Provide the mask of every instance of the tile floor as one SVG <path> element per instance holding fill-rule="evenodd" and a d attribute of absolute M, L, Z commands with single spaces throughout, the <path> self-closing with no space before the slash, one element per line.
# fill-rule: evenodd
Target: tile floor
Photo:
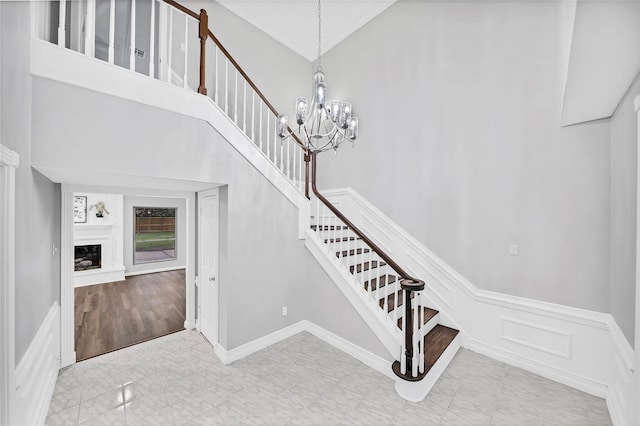
<path fill-rule="evenodd" d="M 490 425 L 610 425 L 611 421 L 604 400 L 551 381 L 467 350 L 461 349 L 426 399 L 419 403 L 408 403 L 396 394 L 393 381 L 308 333 L 299 334 L 226 367 L 218 360 L 208 342 L 195 331 L 184 331 L 78 363 L 60 372 L 46 422 L 50 425 L 74 424 L 99 425 L 126 425 L 295 424 L 333 425 L 337 424 Z"/>

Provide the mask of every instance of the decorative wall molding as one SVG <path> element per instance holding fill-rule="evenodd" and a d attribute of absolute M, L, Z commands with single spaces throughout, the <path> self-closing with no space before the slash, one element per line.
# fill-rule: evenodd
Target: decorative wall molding
<path fill-rule="evenodd" d="M 510 341 L 521 345 L 568 359 L 571 359 L 571 340 L 572 334 L 563 330 L 547 327 L 532 323 L 502 316 L 502 339 Z"/>
<path fill-rule="evenodd" d="M 308 332 L 320 339 L 353 357 L 357 359 L 366 365 L 395 380 L 396 378 L 392 371 L 391 366 L 392 362 L 378 356 L 323 328 L 308 320 L 303 320 L 289 326 L 228 351 L 218 344 L 214 344 L 214 351 L 221 361 L 226 365 L 243 358 L 301 332 Z"/>
<path fill-rule="evenodd" d="M 19 155 L 15 152 L 0 144 L 0 424 L 10 424 L 14 413 L 15 389 L 15 171 L 19 164 Z"/>
<path fill-rule="evenodd" d="M 607 399 L 612 418 L 616 424 L 627 424 L 632 417 L 633 404 L 629 402 L 639 393 L 633 388 L 638 379 L 638 354 L 634 352 L 611 315 L 587 310 L 483 290 L 476 287 L 399 226 L 350 188 L 322 191 L 330 201 L 340 201 L 347 215 L 356 226 L 374 224 L 367 227 L 373 242 L 386 244 L 394 258 L 410 272 L 426 282 L 424 295 L 443 316 L 452 320 L 454 326 L 465 332 L 465 347 L 488 356 L 584 391 Z"/>
<path fill-rule="evenodd" d="M 31 425 L 44 424 L 60 367 L 59 347 L 60 337 L 60 308 L 56 300 L 52 306 L 16 369 L 16 390 L 15 413 L 12 424 L 27 424 Z"/>
<path fill-rule="evenodd" d="M 301 321 L 291 325 L 230 350 L 227 350 L 218 343 L 213 343 L 214 351 L 222 363 L 226 365 L 243 358 L 292 336 L 305 330 L 305 321 Z"/>

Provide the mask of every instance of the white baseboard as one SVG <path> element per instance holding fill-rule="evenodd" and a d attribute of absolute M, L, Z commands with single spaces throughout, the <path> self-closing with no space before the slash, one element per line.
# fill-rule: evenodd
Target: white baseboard
<path fill-rule="evenodd" d="M 214 344 L 214 351 L 221 361 L 222 363 L 226 365 L 243 358 L 267 347 L 279 342 L 304 330 L 304 321 L 301 321 L 250 342 L 233 349 L 227 350 L 218 343 Z"/>
<path fill-rule="evenodd" d="M 52 306 L 27 350 L 16 368 L 16 407 L 13 420 L 14 424 L 35 425 L 44 424 L 60 367 L 60 308 L 56 300 Z"/>
<path fill-rule="evenodd" d="M 176 270 L 185 269 L 187 265 L 177 265 L 179 266 L 175 266 L 160 268 L 155 268 L 147 270 L 133 271 L 126 271 L 124 275 L 125 275 L 125 277 L 141 275 L 155 273 L 171 271 Z"/>
<path fill-rule="evenodd" d="M 541 362 L 533 358 L 526 357 L 515 352 L 511 352 L 499 347 L 493 346 L 468 337 L 466 347 L 470 350 L 482 354 L 505 363 L 531 372 L 590 394 L 603 398 L 607 396 L 607 385 L 591 378 L 579 375 L 570 371 L 565 370 L 552 365 Z"/>
<path fill-rule="evenodd" d="M 375 370 L 395 380 L 397 377 L 393 372 L 391 368 L 392 362 L 389 361 L 360 347 L 345 339 L 323 328 L 310 321 L 304 320 L 304 330 L 337 348 Z"/>
<path fill-rule="evenodd" d="M 74 288 L 107 283 L 123 281 L 125 278 L 125 267 L 120 268 L 115 268 L 111 270 L 91 270 L 99 272 L 83 273 L 74 273 Z"/>
<path fill-rule="evenodd" d="M 307 320 L 303 320 L 265 336 L 231 350 L 228 351 L 218 344 L 214 344 L 214 351 L 221 361 L 226 365 L 243 358 L 301 332 L 306 331 L 342 351 L 357 359 L 366 365 L 395 380 L 396 378 L 391 369 L 391 362 L 358 346 L 339 336 Z"/>

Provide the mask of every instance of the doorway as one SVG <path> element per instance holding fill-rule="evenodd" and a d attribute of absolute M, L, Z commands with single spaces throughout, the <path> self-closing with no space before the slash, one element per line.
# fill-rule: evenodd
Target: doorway
<path fill-rule="evenodd" d="M 218 275 L 219 270 L 219 191 L 217 187 L 216 189 L 198 192 L 198 313 L 200 330 L 211 344 L 216 344 L 218 340 L 218 313 L 219 281 Z"/>
<path fill-rule="evenodd" d="M 158 277 L 169 278 L 165 273 L 179 272 L 181 278 L 177 281 L 181 290 L 176 289 L 176 283 L 169 285 L 170 291 L 179 294 L 173 304 L 158 302 L 172 312 L 173 319 L 169 321 L 165 315 L 146 320 L 141 309 L 137 309 L 139 317 L 128 321 L 119 320 L 119 313 L 109 313 L 109 317 L 119 323 L 116 330 L 126 332 L 130 336 L 125 340 L 109 337 L 113 344 L 111 350 L 130 345 L 146 339 L 142 329 L 155 330 L 158 335 L 173 331 L 174 326 L 168 324 L 179 321 L 175 318 L 183 317 L 178 329 L 191 329 L 195 327 L 196 191 L 203 189 L 195 185 L 192 191 L 164 189 L 140 189 L 62 184 L 61 189 L 61 307 L 61 366 L 69 366 L 87 355 L 76 355 L 76 332 L 93 333 L 98 331 L 76 330 L 76 325 L 82 326 L 81 320 L 76 324 L 76 288 L 108 284 L 116 290 L 116 284 L 129 284 L 137 280 L 156 281 Z M 162 229 L 142 243 L 135 238 L 135 207 L 141 206 L 149 208 L 175 207 L 175 230 Z M 100 269 L 86 268 L 82 270 L 76 269 L 75 245 L 101 245 Z M 92 307 L 110 299 L 107 292 L 94 288 L 83 308 L 86 312 L 89 325 Z M 157 262 L 134 262 L 135 251 L 143 248 L 156 252 L 161 251 L 169 256 Z M 121 305 L 114 305 L 114 312 L 130 309 L 134 298 L 120 290 Z M 171 239 L 176 248 L 159 247 L 155 245 L 168 243 L 167 239 Z M 90 264 L 94 267 L 94 260 L 82 258 L 78 264 Z M 101 218 L 97 207 L 103 207 L 104 213 Z M 154 223 L 146 224 L 149 229 Z M 105 347 L 101 344 L 91 346 Z M 162 324 L 150 324 L 154 321 Z"/>

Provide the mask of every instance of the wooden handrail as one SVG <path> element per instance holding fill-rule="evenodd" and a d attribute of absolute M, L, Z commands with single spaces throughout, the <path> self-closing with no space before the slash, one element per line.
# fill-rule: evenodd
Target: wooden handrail
<path fill-rule="evenodd" d="M 173 7 L 190 16 L 197 20 L 201 19 L 200 18 L 199 14 L 181 5 L 175 1 L 173 0 L 163 0 L 164 2 Z"/>
<path fill-rule="evenodd" d="M 253 82 L 239 64 L 235 60 L 209 28 L 207 28 L 208 37 L 215 43 L 220 50 L 236 69 L 254 91 L 276 117 L 280 115 L 278 112 Z M 201 22 L 201 15 L 207 16 L 206 10 L 201 9 L 201 14 L 194 12 L 173 0 L 163 0 L 164 2 L 173 7 Z M 296 143 L 306 150 L 305 146 L 296 134 L 289 128 L 287 129 Z M 203 41 L 203 32 L 199 30 L 199 35 Z"/>
<path fill-rule="evenodd" d="M 355 233 L 381 258 L 395 271 L 401 276 L 399 278 L 407 282 L 402 285 L 413 291 L 424 289 L 424 282 L 418 279 L 412 277 L 361 231 L 350 221 L 332 204 L 317 190 L 316 179 L 317 161 L 316 163 L 317 152 L 311 152 L 312 166 L 312 180 L 311 185 L 313 192 L 319 200 L 323 202 L 337 217 Z"/>
<path fill-rule="evenodd" d="M 213 42 L 217 45 L 220 50 L 231 63 L 237 70 L 244 79 L 276 117 L 280 115 L 278 112 L 262 93 L 253 82 L 238 63 L 235 60 L 212 32 L 209 28 L 208 33 Z M 295 133 L 294 134 L 288 126 L 288 130 L 292 137 L 300 146 L 306 150 L 305 146 Z"/>

